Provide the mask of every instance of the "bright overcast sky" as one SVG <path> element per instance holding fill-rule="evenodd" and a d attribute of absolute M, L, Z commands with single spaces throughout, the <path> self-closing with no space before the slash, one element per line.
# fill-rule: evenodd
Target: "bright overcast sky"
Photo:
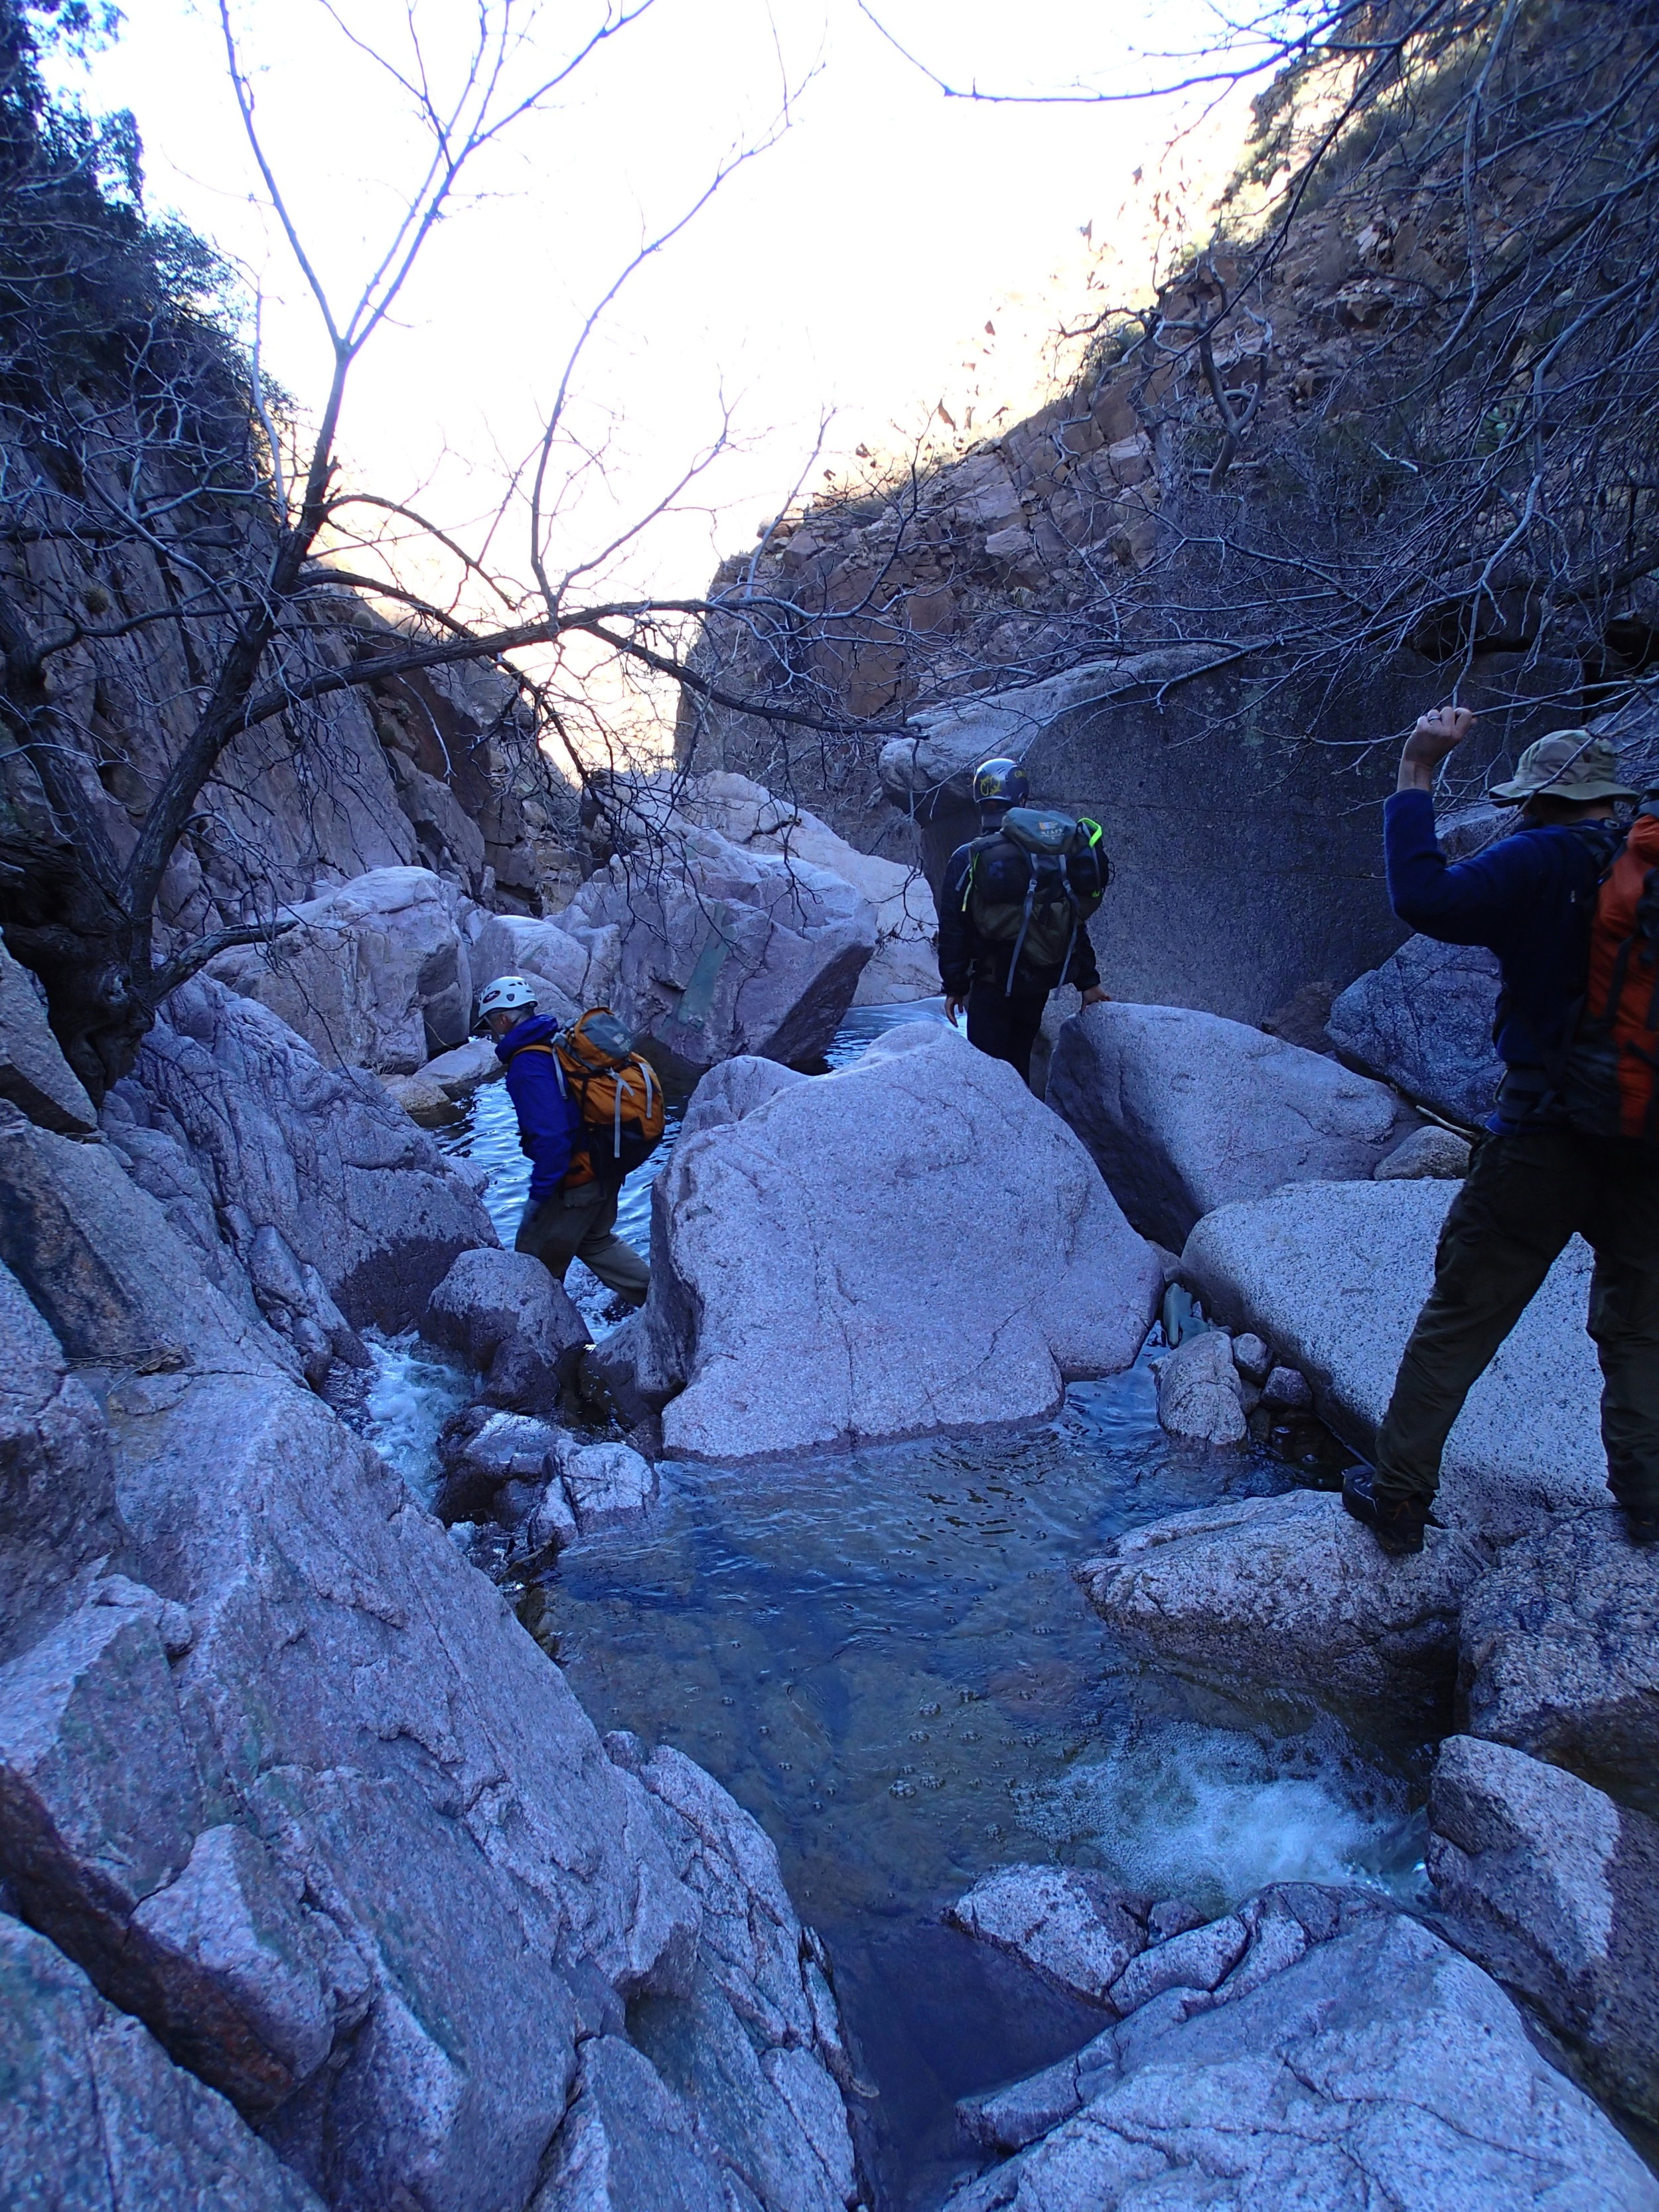
<path fill-rule="evenodd" d="M 890 451 L 945 394 L 1029 406 L 1042 332 L 1082 299 L 1088 225 L 1097 247 L 1143 167 L 1146 202 L 1173 123 L 1171 107 L 989 106 L 944 100 L 848 0 L 659 0 L 477 172 L 474 198 L 433 237 L 411 288 L 354 374 L 341 441 L 356 479 L 459 523 L 494 507 L 505 471 L 531 447 L 577 330 L 640 243 L 694 202 L 724 155 L 769 130 L 786 82 L 804 85 L 781 143 L 739 171 L 681 238 L 630 284 L 584 358 L 580 429 L 609 441 L 607 489 L 591 488 L 569 517 L 568 544 L 591 546 L 659 499 L 717 429 L 723 397 L 741 443 L 693 497 L 700 511 L 665 521 L 629 560 L 629 580 L 667 593 L 700 591 L 717 555 L 741 549 L 792 493 L 826 409 L 838 410 L 822 467 L 863 443 Z M 270 369 L 304 405 L 318 403 L 329 365 L 314 308 L 257 185 L 229 88 L 216 10 L 188 0 L 130 0 L 122 39 L 93 63 L 83 95 L 94 108 L 131 107 L 143 135 L 151 212 L 175 210 L 256 276 L 266 296 L 264 347 Z M 271 161 L 307 246 L 343 305 L 382 242 L 422 150 L 403 94 L 349 46 L 319 0 L 240 0 L 235 15 Z M 949 76 L 1017 88 L 1126 82 L 1141 52 L 1190 47 L 1213 20 L 1198 0 L 873 0 L 894 34 Z M 523 73 L 568 54 L 599 17 L 591 3 L 542 9 Z M 338 0 L 339 20 L 368 43 L 397 51 L 403 0 Z M 473 12 L 464 0 L 415 0 L 440 75 Z"/>

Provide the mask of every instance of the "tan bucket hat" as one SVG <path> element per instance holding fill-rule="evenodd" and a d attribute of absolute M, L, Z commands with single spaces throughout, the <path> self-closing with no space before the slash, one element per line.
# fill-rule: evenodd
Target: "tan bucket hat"
<path fill-rule="evenodd" d="M 1555 732 L 1532 743 L 1521 755 L 1515 778 L 1491 788 L 1487 796 L 1498 805 L 1519 805 L 1541 793 L 1574 802 L 1637 799 L 1641 795 L 1620 778 L 1616 750 L 1609 739 L 1580 728 Z"/>

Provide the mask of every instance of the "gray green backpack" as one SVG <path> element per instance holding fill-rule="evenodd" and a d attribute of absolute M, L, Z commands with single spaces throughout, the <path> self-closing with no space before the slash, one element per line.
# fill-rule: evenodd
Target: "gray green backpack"
<path fill-rule="evenodd" d="M 979 937 L 990 943 L 1012 945 L 1006 988 L 1011 995 L 1022 961 L 1028 970 L 1060 969 L 1060 981 L 1065 981 L 1078 936 L 1100 904 L 1111 875 L 1099 823 L 1045 808 L 1011 807 L 999 829 L 973 842 L 962 904 Z"/>

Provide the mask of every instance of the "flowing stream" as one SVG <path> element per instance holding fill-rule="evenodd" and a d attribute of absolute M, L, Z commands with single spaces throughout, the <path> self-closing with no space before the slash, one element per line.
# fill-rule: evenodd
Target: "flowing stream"
<path fill-rule="evenodd" d="M 799 1911 L 825 1937 L 865 2081 L 865 2155 L 883 2212 L 924 2212 L 972 2162 L 955 2142 L 954 2100 L 1054 2060 L 1099 2031 L 1104 2018 L 942 1925 L 941 1909 L 988 1869 L 1024 1858 L 1088 1865 L 1151 1895 L 1180 1894 L 1217 1911 L 1273 1878 L 1365 1879 L 1414 1897 L 1420 1880 L 1424 1746 L 1359 1737 L 1333 1719 L 1193 1684 L 1126 1656 L 1085 1602 L 1072 1571 L 1115 1533 L 1181 1509 L 1289 1487 L 1293 1472 L 1264 1450 L 1178 1447 L 1158 1426 L 1146 1352 L 1127 1374 L 1072 1389 L 1056 1420 L 1023 1434 L 909 1443 L 758 1469 L 663 1462 L 661 1506 L 638 1527 L 577 1544 L 537 1587 L 513 1591 L 526 1624 L 560 1662 L 596 1725 L 673 1744 L 715 1774 L 767 1828 Z M 377 1441 L 426 1495 L 437 1428 L 466 1395 L 466 1379 L 404 1343 L 384 1349 L 368 1410 Z M 441 1139 L 493 1170 L 486 1202 L 508 1243 L 528 1179 L 504 1085 L 490 1083 Z M 914 1008 L 857 1010 L 837 1038 L 830 1062 L 842 1065 L 896 1018 L 942 1018 L 935 1002 Z M 650 1185 L 667 1144 L 626 1189 L 618 1225 L 647 1249 Z M 607 1292 L 577 1267 L 570 1286 L 596 1328 L 608 1326 Z"/>

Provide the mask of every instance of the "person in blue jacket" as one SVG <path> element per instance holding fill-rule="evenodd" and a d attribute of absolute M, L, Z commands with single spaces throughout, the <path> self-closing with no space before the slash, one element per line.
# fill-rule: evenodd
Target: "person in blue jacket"
<path fill-rule="evenodd" d="M 1395 1554 L 1421 1551 L 1447 1436 L 1467 1397 L 1576 1231 L 1595 1253 L 1588 1321 L 1604 1376 L 1601 1421 L 1610 1486 L 1637 1543 L 1659 1536 L 1659 1146 L 1635 1138 L 1589 1136 L 1573 1126 L 1557 1095 L 1584 994 L 1598 885 L 1620 842 L 1613 807 L 1639 796 L 1620 778 L 1613 746 L 1581 729 L 1553 733 L 1525 749 L 1516 775 L 1489 795 L 1521 812 L 1516 830 L 1455 865 L 1438 848 L 1431 793 L 1436 770 L 1473 726 L 1471 712 L 1449 707 L 1420 718 L 1404 750 L 1395 793 L 1385 807 L 1385 854 L 1391 904 L 1400 920 L 1439 942 L 1486 946 L 1498 957 L 1503 982 L 1493 1035 L 1504 1072 L 1492 1114 L 1441 1230 L 1433 1287 L 1407 1345 L 1377 1443 L 1376 1468 L 1352 1468 L 1344 1479 L 1344 1504 Z"/>
<path fill-rule="evenodd" d="M 573 1259 L 580 1258 L 605 1285 L 633 1304 L 643 1303 L 650 1284 L 647 1262 L 615 1230 L 619 1193 L 594 1179 L 567 1188 L 563 1180 L 587 1140 L 580 1108 L 562 1079 L 551 1046 L 560 1025 L 553 1018 L 537 1014 L 535 991 L 526 977 L 509 975 L 493 981 L 480 995 L 480 1012 L 495 1038 L 519 1124 L 521 1148 L 532 1163 L 532 1182 L 514 1248 L 541 1260 L 561 1283 Z"/>

